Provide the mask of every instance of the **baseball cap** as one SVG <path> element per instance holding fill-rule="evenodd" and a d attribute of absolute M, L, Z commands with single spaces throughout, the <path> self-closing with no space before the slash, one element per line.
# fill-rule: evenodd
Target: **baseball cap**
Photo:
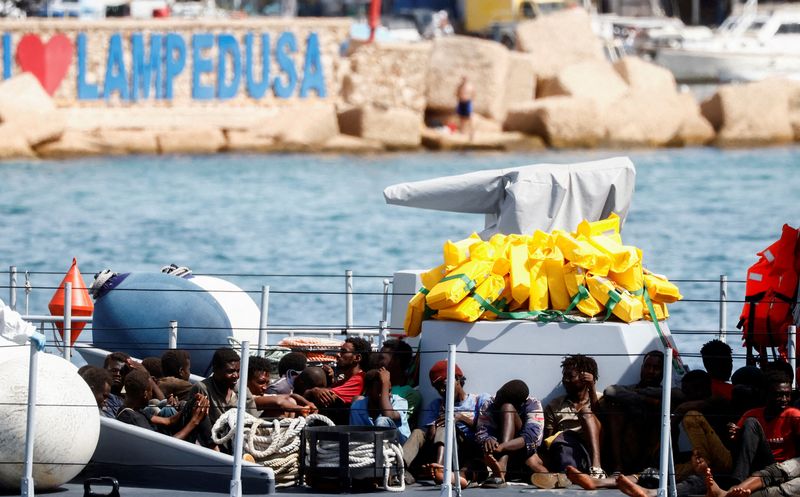
<path fill-rule="evenodd" d="M 433 365 L 429 371 L 429 375 L 431 384 L 434 384 L 440 381 L 446 380 L 447 376 L 448 360 L 440 360 Z M 457 364 L 455 366 L 455 376 L 463 376 L 463 372 Z"/>

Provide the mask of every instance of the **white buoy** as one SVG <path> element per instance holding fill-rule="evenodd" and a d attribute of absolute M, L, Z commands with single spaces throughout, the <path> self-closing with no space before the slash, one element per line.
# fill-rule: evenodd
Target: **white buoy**
<path fill-rule="evenodd" d="M 99 412 L 93 395 L 89 387 L 77 373 L 77 368 L 60 357 L 40 352 L 38 363 L 33 479 L 36 491 L 56 488 L 69 481 L 79 473 L 89 461 L 95 450 L 99 437 L 100 427 Z M 4 386 L 0 391 L 0 488 L 19 489 L 23 470 L 26 423 L 26 409 L 28 386 L 28 357 L 26 353 L 0 362 L 0 377 Z"/>

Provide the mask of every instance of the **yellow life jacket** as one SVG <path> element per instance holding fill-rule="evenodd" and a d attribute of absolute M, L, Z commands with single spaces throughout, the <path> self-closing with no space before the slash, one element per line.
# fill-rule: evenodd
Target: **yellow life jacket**
<path fill-rule="evenodd" d="M 563 272 L 565 283 L 570 299 L 577 295 L 579 286 L 586 286 L 586 271 L 582 268 L 572 263 L 568 263 L 563 266 Z M 579 301 L 577 305 L 578 310 L 589 317 L 593 317 L 602 311 L 603 307 L 590 293 L 589 296 Z"/>
<path fill-rule="evenodd" d="M 644 269 L 644 283 L 652 301 L 662 303 L 673 303 L 683 298 L 677 286 L 666 279 L 666 277 L 652 273 Z"/>
<path fill-rule="evenodd" d="M 492 274 L 479 285 L 477 287 L 472 294 L 465 298 L 455 305 L 439 310 L 435 317 L 437 319 L 448 319 L 467 322 L 474 322 L 483 314 L 488 304 L 493 304 L 500 296 L 505 286 L 503 277 L 495 274 Z"/>
<path fill-rule="evenodd" d="M 580 240 L 574 237 L 570 234 L 562 231 L 554 231 L 555 237 L 555 243 L 561 251 L 565 259 L 575 265 L 599 275 L 606 276 L 611 266 L 611 259 L 605 254 L 601 252 L 585 240 Z"/>
<path fill-rule="evenodd" d="M 549 306 L 548 280 L 545 266 L 546 258 L 543 248 L 538 248 L 530 254 L 529 265 L 530 270 L 529 272 L 530 286 L 528 311 L 538 311 L 547 310 Z"/>
<path fill-rule="evenodd" d="M 620 233 L 620 217 L 615 213 L 611 213 L 607 219 L 593 222 L 588 222 L 587 220 L 583 220 L 577 227 L 576 234 L 584 236 L 588 238 L 598 235 L 602 235 L 612 239 L 618 244 L 622 244 Z"/>
<path fill-rule="evenodd" d="M 612 237 L 604 235 L 593 235 L 593 236 L 585 238 L 590 244 L 600 251 L 608 256 L 611 260 L 610 271 L 618 273 L 625 271 L 639 261 L 639 257 L 636 247 L 623 245 L 619 243 Z"/>
<path fill-rule="evenodd" d="M 586 279 L 588 288 L 591 295 L 607 308 L 610 306 L 609 300 L 613 299 L 616 303 L 611 310 L 613 314 L 623 321 L 629 323 L 641 319 L 643 314 L 643 307 L 641 299 L 614 285 L 614 283 L 608 279 L 601 276 L 593 275 L 589 275 Z"/>
<path fill-rule="evenodd" d="M 608 277 L 621 287 L 635 295 L 640 294 L 643 290 L 644 282 L 642 266 L 642 253 L 641 249 L 636 248 L 638 259 L 634 264 L 624 271 L 620 272 L 610 271 Z"/>
<path fill-rule="evenodd" d="M 482 241 L 480 237 L 476 233 L 472 233 L 468 238 L 455 242 L 448 240 L 445 243 L 443 249 L 444 263 L 449 270 L 450 270 L 458 266 L 470 258 L 470 247 L 473 245 Z"/>
<path fill-rule="evenodd" d="M 531 275 L 529 267 L 529 256 L 528 245 L 523 243 L 520 243 L 509 246 L 508 251 L 510 256 L 511 268 L 510 274 L 511 278 L 511 295 L 513 300 L 518 304 L 524 302 L 528 297 L 530 293 L 530 289 Z"/>
<path fill-rule="evenodd" d="M 440 310 L 457 304 L 469 293 L 488 278 L 491 272 L 494 263 L 487 261 L 471 260 L 454 269 L 430 290 L 426 297 L 427 304 L 431 309 Z"/>

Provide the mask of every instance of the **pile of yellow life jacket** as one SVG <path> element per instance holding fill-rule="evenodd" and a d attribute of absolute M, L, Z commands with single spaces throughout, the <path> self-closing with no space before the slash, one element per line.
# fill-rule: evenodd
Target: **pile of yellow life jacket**
<path fill-rule="evenodd" d="M 420 334 L 422 320 L 430 318 L 473 322 L 480 319 L 529 319 L 541 321 L 568 320 L 586 320 L 586 316 L 604 320 L 614 316 L 625 322 L 647 319 L 663 320 L 669 316 L 666 305 L 682 298 L 677 287 L 663 276 L 651 273 L 642 267 L 642 253 L 640 249 L 622 244 L 619 227 L 620 218 L 613 213 L 608 219 L 594 222 L 582 221 L 574 233 L 557 230 L 547 233 L 538 230 L 531 235 L 494 235 L 486 242 L 476 234 L 457 242 L 447 241 L 444 246 L 444 263 L 421 274 L 422 287 L 409 303 L 404 325 L 405 333 L 411 337 Z"/>
<path fill-rule="evenodd" d="M 768 347 L 777 348 L 781 357 L 787 359 L 788 328 L 794 321 L 792 310 L 797 299 L 798 283 L 798 273 L 800 273 L 800 245 L 798 241 L 800 230 L 784 225 L 780 239 L 759 253 L 760 259 L 747 270 L 745 303 L 737 327 L 742 330 L 744 345 L 747 349 L 747 364 L 753 364 L 753 351 L 757 350 L 762 360 L 767 360 L 765 352 Z"/>

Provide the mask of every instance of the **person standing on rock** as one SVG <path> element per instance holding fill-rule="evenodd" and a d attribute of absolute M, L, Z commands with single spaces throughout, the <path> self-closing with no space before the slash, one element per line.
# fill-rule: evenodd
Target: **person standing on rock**
<path fill-rule="evenodd" d="M 456 110 L 459 118 L 459 131 L 462 133 L 467 133 L 471 142 L 474 138 L 474 128 L 472 118 L 472 100 L 474 97 L 475 91 L 474 87 L 469 80 L 467 76 L 463 76 L 459 85 L 456 91 L 456 95 L 458 102 Z"/>

